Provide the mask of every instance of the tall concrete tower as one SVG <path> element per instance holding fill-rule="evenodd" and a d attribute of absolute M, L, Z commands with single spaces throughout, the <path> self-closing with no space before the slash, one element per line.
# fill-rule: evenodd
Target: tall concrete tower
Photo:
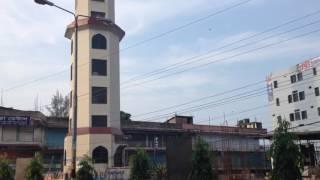
<path fill-rule="evenodd" d="M 74 53 L 75 26 L 75 22 L 71 23 L 67 28 L 65 36 L 71 40 L 71 96 L 74 92 L 74 69 L 78 68 L 78 75 L 77 92 L 78 96 L 77 111 L 77 162 L 85 155 L 92 157 L 97 171 L 103 171 L 109 167 L 113 167 L 114 163 L 114 156 L 117 145 L 115 142 L 115 135 L 120 134 L 120 95 L 119 60 L 119 44 L 125 33 L 122 29 L 115 24 L 115 4 L 114 0 L 76 0 L 76 14 L 79 15 L 78 24 L 79 28 L 78 35 L 78 64 L 76 68 L 74 65 Z M 64 172 L 68 172 L 71 166 L 72 152 L 72 124 L 74 103 L 70 102 L 69 133 L 65 140 L 65 155 Z M 90 16 L 90 18 L 81 16 Z"/>

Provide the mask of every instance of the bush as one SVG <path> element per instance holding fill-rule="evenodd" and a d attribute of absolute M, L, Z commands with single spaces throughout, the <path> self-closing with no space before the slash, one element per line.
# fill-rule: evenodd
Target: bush
<path fill-rule="evenodd" d="M 151 179 L 154 180 L 167 180 L 168 178 L 167 174 L 167 170 L 166 166 L 162 165 L 156 165 L 152 168 Z"/>
<path fill-rule="evenodd" d="M 78 170 L 76 175 L 76 179 L 79 180 L 94 180 L 95 172 L 94 168 L 92 164 L 92 159 L 88 156 L 84 156 L 79 163 L 80 168 Z"/>
<path fill-rule="evenodd" d="M 44 171 L 43 163 L 41 155 L 38 153 L 36 153 L 34 157 L 29 164 L 26 169 L 25 178 L 27 180 L 42 180 L 44 179 L 43 175 Z"/>
<path fill-rule="evenodd" d="M 140 149 L 137 152 L 137 154 L 133 155 L 130 161 L 131 163 L 131 172 L 130 179 L 133 180 L 149 180 L 150 178 L 150 169 L 151 171 L 150 161 L 148 156 L 144 150 Z"/>
<path fill-rule="evenodd" d="M 9 162 L 9 160 L 5 157 L 0 157 L 0 180 L 13 180 L 14 178 L 13 179 L 14 174 L 14 170 L 10 167 Z"/>
<path fill-rule="evenodd" d="M 214 175 L 212 165 L 212 159 L 210 155 L 209 146 L 205 141 L 200 138 L 198 138 L 195 144 L 195 149 L 193 155 L 192 169 L 191 173 L 189 177 L 189 180 L 213 180 L 218 178 Z"/>

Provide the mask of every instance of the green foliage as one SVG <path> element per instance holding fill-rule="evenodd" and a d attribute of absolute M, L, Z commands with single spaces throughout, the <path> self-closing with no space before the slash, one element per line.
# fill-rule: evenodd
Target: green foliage
<path fill-rule="evenodd" d="M 278 122 L 278 126 L 275 130 L 273 138 L 273 142 L 270 149 L 270 154 L 273 160 L 273 168 L 271 174 L 271 180 L 298 180 L 302 179 L 301 175 L 302 161 L 302 155 L 299 150 L 298 146 L 294 143 L 295 137 L 292 133 L 288 132 L 289 122 L 280 120 Z"/>
<path fill-rule="evenodd" d="M 42 180 L 44 179 L 43 175 L 44 171 L 43 163 L 41 155 L 38 153 L 36 153 L 34 157 L 29 164 L 26 169 L 25 175 L 25 179 L 28 180 Z"/>
<path fill-rule="evenodd" d="M 167 180 L 168 178 L 167 174 L 167 170 L 166 166 L 162 165 L 154 165 L 152 169 L 151 178 L 153 180 Z"/>
<path fill-rule="evenodd" d="M 14 178 L 13 179 L 14 174 L 14 170 L 10 167 L 9 162 L 9 160 L 8 159 L 4 157 L 0 157 L 0 180 L 13 180 Z"/>
<path fill-rule="evenodd" d="M 150 178 L 150 173 L 151 167 L 149 158 L 145 151 L 141 149 L 140 148 L 137 152 L 137 154 L 133 155 L 130 160 L 131 164 L 131 175 L 130 179 L 133 180 L 149 180 Z"/>
<path fill-rule="evenodd" d="M 79 163 L 80 168 L 78 170 L 76 175 L 76 179 L 79 180 L 93 180 L 96 173 L 95 172 L 94 168 L 92 164 L 92 159 L 90 157 L 86 156 L 84 156 Z"/>
<path fill-rule="evenodd" d="M 51 117 L 68 117 L 69 111 L 69 97 L 67 96 L 63 97 L 61 93 L 58 91 L 56 91 L 56 94 L 52 97 L 50 106 L 48 106 L 46 107 L 49 112 Z"/>
<path fill-rule="evenodd" d="M 218 178 L 214 175 L 212 165 L 212 159 L 210 155 L 209 146 L 205 141 L 200 138 L 198 138 L 195 144 L 195 149 L 193 155 L 193 161 L 191 174 L 190 174 L 188 179 L 191 180 L 214 180 Z"/>

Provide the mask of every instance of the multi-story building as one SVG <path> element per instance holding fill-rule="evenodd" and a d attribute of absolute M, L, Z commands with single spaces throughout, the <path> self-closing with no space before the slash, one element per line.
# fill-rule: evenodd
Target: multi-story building
<path fill-rule="evenodd" d="M 266 150 L 262 142 L 264 137 L 267 133 L 267 130 L 262 128 L 261 122 L 251 122 L 247 119 L 236 127 L 222 126 L 200 125 L 193 124 L 193 118 L 186 116 L 175 116 L 163 123 L 155 122 L 144 122 L 127 120 L 122 122 L 122 130 L 124 134 L 123 142 L 124 146 L 117 152 L 117 158 L 115 158 L 115 164 L 120 167 L 122 166 L 127 167 L 129 163 L 130 156 L 139 149 L 143 148 L 149 155 L 151 162 L 167 164 L 169 174 L 173 179 L 185 179 L 190 171 L 192 157 L 192 153 L 196 140 L 200 137 L 209 144 L 210 151 L 214 154 L 213 163 L 215 171 L 222 176 L 230 176 L 254 174 L 263 177 L 265 173 L 270 170 L 270 162 L 266 155 Z"/>
<path fill-rule="evenodd" d="M 76 0 L 75 10 L 78 17 L 78 63 L 76 68 L 74 63 L 75 51 L 75 22 L 71 23 L 67 28 L 65 35 L 71 42 L 71 98 L 74 93 L 75 75 L 75 67 L 78 71 L 77 92 L 77 127 L 70 127 L 77 128 L 76 160 L 81 159 L 85 154 L 93 157 L 95 161 L 95 169 L 98 171 L 103 171 L 108 167 L 113 167 L 113 159 L 115 151 L 119 145 L 115 144 L 115 135 L 121 133 L 120 126 L 120 97 L 119 52 L 119 44 L 126 33 L 120 27 L 115 24 L 115 4 L 114 0 Z M 66 162 L 64 168 L 64 173 L 69 173 L 72 166 L 72 138 L 71 133 L 65 138 L 65 146 Z M 70 125 L 72 125 L 74 106 L 71 100 L 70 115 Z"/>
<path fill-rule="evenodd" d="M 53 171 L 62 171 L 64 137 L 66 136 L 68 129 L 68 122 L 66 118 L 57 118 L 47 117 L 40 112 L 34 111 L 24 111 L 11 108 L 0 107 L 0 156 L 5 156 L 11 160 L 13 168 L 14 166 L 15 168 L 16 160 L 20 158 L 32 158 L 35 152 L 39 152 L 42 153 L 46 170 Z"/>
<path fill-rule="evenodd" d="M 320 57 L 315 57 L 317 58 L 310 59 L 303 62 L 285 70 L 279 72 L 271 73 L 267 78 L 268 95 L 273 126 L 275 128 L 279 119 L 285 119 L 290 122 L 292 127 L 300 127 L 298 128 L 293 128 L 292 131 L 315 131 L 320 129 L 320 126 L 305 126 L 306 124 L 310 124 L 319 121 L 320 113 L 320 76 L 319 78 L 320 70 L 319 66 L 320 62 Z"/>

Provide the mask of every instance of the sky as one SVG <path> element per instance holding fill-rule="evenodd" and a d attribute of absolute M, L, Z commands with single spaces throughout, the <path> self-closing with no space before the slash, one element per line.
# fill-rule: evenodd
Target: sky
<path fill-rule="evenodd" d="M 134 120 L 157 121 L 164 121 L 173 114 L 194 116 L 194 122 L 204 124 L 212 124 L 219 125 L 223 124 L 234 125 L 239 119 L 248 118 L 262 122 L 264 127 L 270 129 L 271 123 L 268 107 L 246 112 L 246 110 L 268 104 L 266 95 L 242 99 L 236 102 L 222 103 L 228 98 L 249 91 L 265 87 L 265 83 L 218 96 L 216 94 L 264 80 L 266 76 L 272 72 L 288 68 L 305 60 L 319 55 L 320 39 L 319 33 L 320 25 L 320 14 L 314 14 L 295 22 L 263 34 L 255 35 L 277 26 L 320 10 L 320 1 L 316 0 L 301 1 L 297 0 L 223 0 L 185 0 L 116 0 L 116 23 L 127 33 L 121 44 L 120 58 L 121 70 L 121 109 L 132 114 Z M 3 91 L 3 98 L 4 106 L 33 111 L 36 98 L 46 114 L 45 105 L 49 104 L 51 96 L 58 90 L 67 96 L 70 89 L 69 79 L 70 47 L 70 41 L 64 37 L 65 26 L 72 21 L 72 17 L 52 7 L 36 5 L 32 0 L 0 1 L 0 22 L 3 26 L 0 30 L 0 87 Z M 74 1 L 68 0 L 51 0 L 55 3 L 70 10 L 74 10 Z M 215 102 L 206 108 L 190 111 L 190 107 L 199 106 Z M 171 67 L 163 72 L 159 74 L 159 68 Z M 187 103 L 199 98 L 203 98 L 197 102 Z M 233 8 L 229 8 L 239 3 L 243 4 Z M 220 101 L 219 107 L 215 101 Z M 253 38 L 241 40 L 252 36 Z M 181 64 L 173 66 L 176 62 Z"/>

